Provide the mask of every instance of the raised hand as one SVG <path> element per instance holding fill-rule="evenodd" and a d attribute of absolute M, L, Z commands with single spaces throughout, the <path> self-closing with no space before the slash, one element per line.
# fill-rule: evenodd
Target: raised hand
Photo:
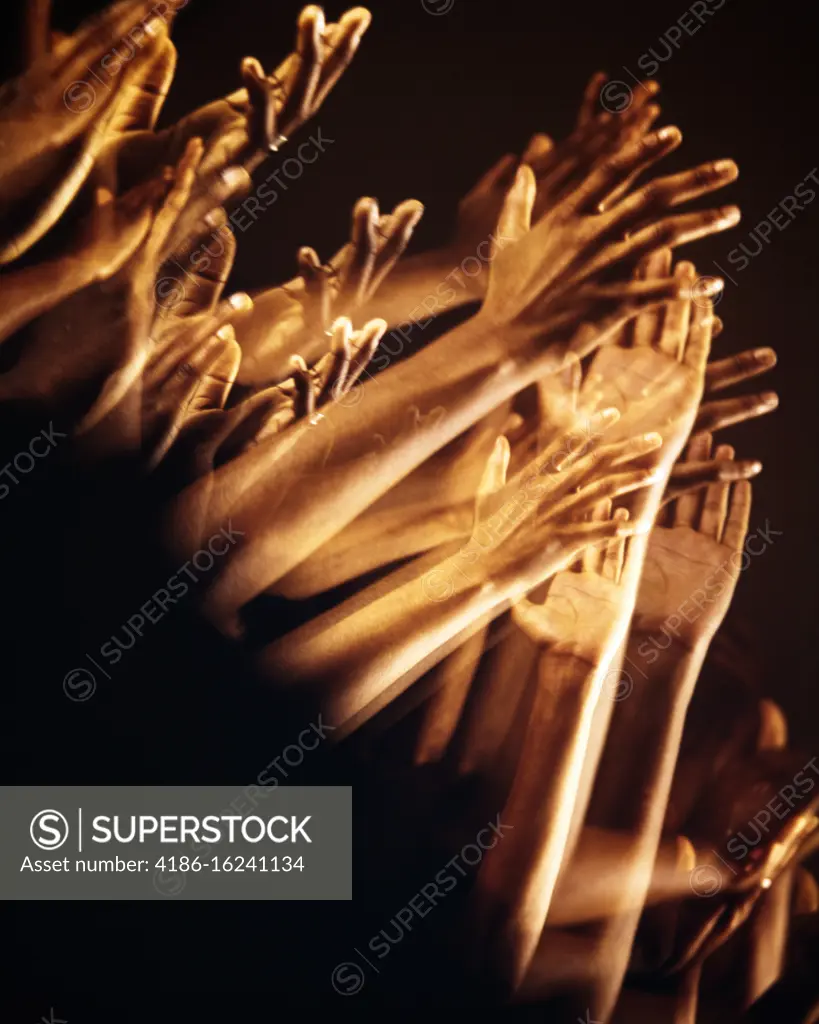
<path fill-rule="evenodd" d="M 565 141 L 556 144 L 547 136 L 538 133 L 530 141 L 519 162 L 532 167 L 537 189 L 533 218 L 536 223 L 583 181 L 589 172 L 637 142 L 644 136 L 659 115 L 659 106 L 645 102 L 659 90 L 656 82 L 646 82 L 627 112 L 613 115 L 604 112 L 598 104 L 602 77 L 595 75 L 588 85 L 576 128 Z M 473 256 L 480 245 L 492 236 L 518 162 L 514 155 L 508 154 L 490 169 L 460 203 L 455 236 L 450 249 L 456 264 L 465 257 Z M 473 297 L 480 298 L 486 293 L 488 264 L 484 264 L 484 273 L 468 278 Z M 630 179 L 621 189 L 629 187 Z"/>
<path fill-rule="evenodd" d="M 178 405 L 173 436 L 181 435 L 176 443 L 175 468 L 189 482 L 211 474 L 222 465 L 303 420 L 323 415 L 320 410 L 335 402 L 358 403 L 355 389 L 377 349 L 386 325 L 374 320 L 359 331 L 353 331 L 348 318 L 339 318 L 333 326 L 330 351 L 311 368 L 299 357 L 293 357 L 292 376 L 280 384 L 258 391 L 227 409 L 223 408 L 238 373 L 241 355 L 232 326 L 226 324 L 199 354 L 203 360 L 212 349 L 218 370 L 229 366 L 232 372 L 229 380 L 211 370 L 205 374 L 205 381 L 198 384 L 183 412 Z M 180 353 L 174 355 L 175 365 L 188 366 Z M 231 355 L 219 353 L 228 341 Z M 232 313 L 226 309 L 223 319 L 228 319 Z M 224 330 L 231 331 L 226 339 L 221 336 Z M 170 446 L 167 442 L 162 449 L 164 455 Z"/>
<path fill-rule="evenodd" d="M 548 283 L 554 251 L 543 251 L 534 237 L 545 221 L 528 234 L 533 196 L 530 173 L 522 170 L 510 192 L 501 221 L 506 237 L 519 240 L 521 248 L 508 244 L 492 266 L 499 279 L 480 314 L 407 361 L 393 366 L 363 385 L 361 403 L 354 409 L 336 404 L 330 414 L 308 431 L 297 428 L 285 447 L 260 445 L 223 471 L 220 486 L 209 491 L 206 519 L 249 516 L 268 536 L 268 556 L 254 558 L 254 566 L 232 577 L 230 586 L 241 584 L 245 596 L 224 598 L 234 614 L 238 606 L 281 578 L 422 462 L 520 390 L 551 373 L 564 371 L 567 359 L 591 351 L 631 317 L 681 295 L 681 283 L 675 279 L 585 288 L 563 289 L 553 308 L 538 301 L 538 267 Z M 201 493 L 182 494 L 174 514 L 175 530 L 200 521 L 201 508 L 188 516 L 180 510 L 189 501 L 200 505 Z M 293 485 L 318 473 L 324 482 L 320 490 Z M 598 324 L 599 331 L 575 328 L 576 317 Z M 274 533 L 259 515 L 271 516 L 274 505 L 278 508 Z M 226 576 L 215 585 L 212 601 L 219 604 L 221 587 L 228 587 Z M 313 515 L 309 528 L 303 513 L 308 496 Z M 281 543 L 288 531 L 293 531 L 289 543 Z M 183 550 L 190 542 L 179 538 Z"/>
<path fill-rule="evenodd" d="M 586 752 L 593 713 L 612 660 L 628 626 L 633 601 L 621 579 L 627 543 L 622 536 L 585 550 L 577 572 L 559 572 L 551 581 L 543 605 L 522 600 L 512 613 L 518 625 L 542 651 L 537 670 L 537 689 L 512 787 L 501 819 L 514 828 L 510 841 L 491 850 L 481 865 L 472 897 L 477 928 L 474 935 L 483 969 L 498 974 L 501 986 L 509 993 L 520 985 L 531 963 L 545 923 L 569 835 L 578 779 Z M 621 508 L 612 518 L 610 501 L 604 500 L 593 509 L 592 522 L 628 522 L 628 512 Z"/>
<path fill-rule="evenodd" d="M 385 694 L 408 687 L 426 666 L 445 656 L 448 644 L 462 640 L 565 565 L 569 564 L 584 546 L 639 532 L 645 524 L 627 521 L 585 522 L 583 516 L 604 498 L 613 498 L 648 485 L 651 473 L 630 468 L 630 463 L 659 441 L 651 437 L 611 446 L 592 443 L 566 454 L 565 445 L 546 450 L 531 468 L 531 476 L 512 482 L 494 495 L 491 513 L 479 523 L 469 543 L 443 560 L 435 553 L 400 570 L 266 648 L 260 666 L 269 678 L 306 685 L 315 693 L 328 720 L 346 732 L 381 708 Z M 377 637 L 367 623 L 378 623 Z"/>
<path fill-rule="evenodd" d="M 703 498 L 697 494 L 687 494 L 677 499 L 673 512 L 673 526 L 656 526 L 651 533 L 634 616 L 633 632 L 645 638 L 646 650 L 651 649 L 651 642 L 664 643 L 670 629 L 675 642 L 689 649 L 709 641 L 719 627 L 727 611 L 739 577 L 750 512 L 751 486 L 746 480 L 733 484 L 722 482 L 709 485 Z M 712 442 L 711 435 L 700 435 L 690 442 L 687 457 L 688 463 L 700 463 L 710 458 Z M 719 446 L 715 453 L 716 461 L 731 461 L 734 453 L 730 446 Z"/>
<path fill-rule="evenodd" d="M 137 137 L 121 139 L 117 146 L 117 163 L 123 179 L 177 159 L 191 138 L 198 137 L 204 140 L 205 152 L 199 171 L 199 188 L 211 192 L 214 181 L 227 167 L 239 164 L 251 173 L 272 151 L 277 151 L 320 107 L 349 65 L 371 20 L 369 12 L 363 8 L 354 8 L 346 12 L 337 23 L 325 25 L 322 9 L 312 5 L 303 9 L 298 20 L 296 49 L 270 75 L 266 74 L 256 58 L 245 58 L 241 63 L 242 88 L 193 112 L 175 125 L 159 133 L 143 133 Z"/>
<path fill-rule="evenodd" d="M 624 323 L 622 316 L 613 323 L 600 315 L 607 302 L 632 300 L 635 304 L 656 304 L 671 297 L 659 277 L 620 285 L 599 283 L 600 275 L 617 263 L 626 268 L 658 249 L 673 247 L 733 226 L 740 219 L 736 207 L 675 216 L 664 216 L 674 206 L 724 186 L 734 179 L 738 171 L 732 161 L 722 161 L 649 183 L 601 213 L 593 213 L 608 193 L 676 148 L 682 138 L 675 127 L 648 136 L 639 144 L 596 169 L 529 232 L 535 185 L 531 170 L 521 168 L 498 226 L 498 234 L 505 244 L 494 258 L 486 299 L 478 316 L 496 324 L 515 325 L 547 316 L 557 326 L 571 307 L 571 321 L 603 321 L 598 331 L 587 331 L 589 352 L 601 342 L 598 338 Z M 580 356 L 588 350 L 579 339 L 573 346 Z"/>
<path fill-rule="evenodd" d="M 315 115 L 350 63 L 371 20 L 371 14 L 362 6 L 348 10 L 336 24 L 325 25 L 322 8 L 312 5 L 303 9 L 299 17 L 296 50 L 270 75 L 266 75 L 258 61 L 247 57 L 241 67 L 251 113 L 249 140 L 258 153 L 249 157 L 249 169 L 269 151 L 279 149 L 304 123 Z M 244 98 L 235 93 L 227 102 L 241 107 Z"/>
<path fill-rule="evenodd" d="M 66 417 L 76 435 L 100 424 L 128 394 L 128 412 L 123 407 L 119 427 L 129 439 L 129 444 L 140 437 L 140 403 L 137 384 L 151 352 L 152 326 L 157 315 L 155 284 L 157 268 L 161 265 L 171 229 L 189 197 L 202 151 L 200 143 L 193 139 L 177 168 L 138 190 L 136 196 L 117 201 L 104 197 L 90 230 L 96 247 L 114 266 L 88 264 L 91 282 L 41 316 L 28 334 L 16 365 L 2 378 L 6 397 L 40 406 Z M 108 421 L 109 442 L 116 448 L 117 429 Z M 220 326 L 211 323 L 203 330 L 206 337 Z M 121 256 L 128 237 L 126 252 L 132 253 L 126 262 Z"/>
<path fill-rule="evenodd" d="M 0 266 L 20 257 L 58 221 L 85 182 L 112 135 L 130 129 L 135 121 L 146 120 L 145 101 L 149 96 L 148 122 L 158 109 L 156 92 L 164 93 L 173 70 L 173 54 L 166 34 L 172 15 L 166 5 L 166 17 L 151 16 L 152 0 L 124 0 L 103 12 L 34 63 L 25 74 L 0 89 L 0 131 L 4 142 L 0 164 L 3 203 L 0 207 Z M 111 52 L 127 38 L 134 41 L 132 58 L 123 66 L 111 61 Z M 105 93 L 97 95 L 99 81 L 106 81 Z"/>
<path fill-rule="evenodd" d="M 376 200 L 363 197 L 353 209 L 351 240 L 324 266 L 314 250 L 306 247 L 299 250 L 298 259 L 301 275 L 287 284 L 254 296 L 255 313 L 243 326 L 240 338 L 243 352 L 240 383 L 257 387 L 276 383 L 289 375 L 291 356 L 298 355 L 309 362 L 322 357 L 334 321 L 339 317 L 352 318 L 354 325 L 366 323 L 365 312 L 378 309 L 376 295 L 405 249 L 423 212 L 422 205 L 411 199 L 399 204 L 391 214 L 380 216 Z"/>

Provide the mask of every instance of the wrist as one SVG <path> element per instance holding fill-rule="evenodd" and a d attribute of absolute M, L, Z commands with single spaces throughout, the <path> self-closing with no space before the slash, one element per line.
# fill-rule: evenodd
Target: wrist
<path fill-rule="evenodd" d="M 632 630 L 629 639 L 623 671 L 653 678 L 660 676 L 671 678 L 682 666 L 702 664 L 712 638 L 708 635 L 697 634 L 673 636 L 662 630 L 640 631 Z"/>
<path fill-rule="evenodd" d="M 459 304 L 475 301 L 482 301 L 486 294 L 489 265 L 492 257 L 491 249 L 485 245 L 482 249 L 456 239 L 435 252 L 434 264 L 447 288 L 455 291 L 457 298 L 452 301 Z"/>

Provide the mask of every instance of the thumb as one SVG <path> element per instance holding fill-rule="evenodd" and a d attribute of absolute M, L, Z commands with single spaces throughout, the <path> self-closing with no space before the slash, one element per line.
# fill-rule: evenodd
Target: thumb
<path fill-rule="evenodd" d="M 495 246 L 496 250 L 502 248 L 504 243 L 518 240 L 530 230 L 533 209 L 536 196 L 536 182 L 534 173 L 529 165 L 523 164 L 518 169 L 513 183 L 506 195 L 497 226 Z"/>

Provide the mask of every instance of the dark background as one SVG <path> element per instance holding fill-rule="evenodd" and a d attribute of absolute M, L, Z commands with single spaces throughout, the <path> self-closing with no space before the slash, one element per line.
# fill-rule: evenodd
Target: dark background
<path fill-rule="evenodd" d="M 234 288 L 258 288 L 293 276 L 297 247 L 310 243 L 326 258 L 347 239 L 350 209 L 358 196 L 375 195 L 385 209 L 410 196 L 424 201 L 427 211 L 413 244 L 419 250 L 447 240 L 458 200 L 500 154 L 521 150 L 534 130 L 560 138 L 570 130 L 586 79 L 599 68 L 628 83 L 651 46 L 658 58 L 668 53 L 661 38 L 688 7 L 680 1 L 519 5 L 457 0 L 447 14 L 433 15 L 417 0 L 372 3 L 374 21 L 352 66 L 303 138 L 319 127 L 334 143 L 251 228 L 241 234 Z M 366 908 L 366 878 L 356 872 L 357 920 L 343 917 L 347 909 L 188 905 L 55 908 L 19 904 L 8 927 L 18 940 L 19 969 L 32 978 L 22 1022 L 54 1011 L 71 1023 L 92 1019 L 76 993 L 111 989 L 105 1020 L 128 1019 L 146 995 L 158 989 L 188 991 L 179 1009 L 191 1018 L 209 992 L 218 990 L 235 1013 L 255 991 L 265 991 L 259 1020 L 272 1020 L 278 1007 L 324 999 L 337 1012 L 344 1001 L 329 992 L 328 973 L 352 945 L 374 934 L 416 890 L 411 886 L 383 906 Z M 780 232 L 728 287 L 718 310 L 727 328 L 714 347 L 717 355 L 769 344 L 779 352 L 779 366 L 760 387 L 777 389 L 782 403 L 774 415 L 724 434 L 742 457 L 758 457 L 766 468 L 755 487 L 752 529 L 768 524 L 782 536 L 749 567 L 740 584 L 730 617 L 770 696 L 785 708 L 794 740 L 812 757 L 819 754 L 816 623 L 816 344 L 813 307 L 816 292 L 818 200 Z M 726 156 L 738 161 L 742 175 L 723 200 L 741 205 L 744 220 L 739 229 L 686 250 L 706 274 L 727 255 L 819 162 L 815 137 L 817 87 L 815 51 L 807 25 L 807 5 L 729 0 L 691 36 L 686 33 L 658 72 L 665 123 L 679 124 L 686 140 L 668 170 Z M 239 59 L 250 52 L 271 69 L 292 47 L 297 4 L 248 0 L 192 0 L 173 31 L 180 63 L 163 124 L 237 86 Z M 43 728 L 34 702 L 22 699 L 9 722 L 14 756 L 43 782 L 77 781 L 83 749 L 98 768 L 111 763 L 111 778 L 139 779 L 138 747 L 148 764 L 154 740 L 95 735 L 88 719 L 76 735 L 64 718 Z M 194 656 L 173 654 L 170 635 L 158 630 L 155 644 L 169 643 L 163 675 L 146 652 L 137 656 L 153 666 L 143 685 L 158 698 L 152 724 L 170 749 L 185 714 L 185 697 L 173 698 L 163 686 L 183 680 L 182 693 L 242 686 L 240 669 L 215 637 L 197 634 Z M 195 781 L 198 763 L 210 762 L 213 782 L 244 784 L 268 760 L 259 756 L 264 716 L 244 706 L 225 720 L 222 744 L 179 734 L 196 753 L 159 781 Z M 9 690 L 60 677 L 75 660 L 69 628 L 42 615 L 16 644 L 4 675 Z M 70 570 L 42 559 L 48 578 L 31 575 L 30 603 L 44 587 L 73 588 Z M 99 5 L 56 1 L 55 22 L 66 31 Z M 53 529 L 70 529 L 71 481 L 61 507 L 49 510 Z M 390 958 L 390 970 L 412 973 L 403 952 Z M 3 44 L 11 68 L 14 49 L 13 17 Z M 8 595 L 17 608 L 25 605 L 25 593 Z M 128 571 L 137 572 L 138 555 L 131 554 Z M 235 751 L 253 749 L 245 765 Z M 343 9 L 327 6 L 328 20 Z"/>

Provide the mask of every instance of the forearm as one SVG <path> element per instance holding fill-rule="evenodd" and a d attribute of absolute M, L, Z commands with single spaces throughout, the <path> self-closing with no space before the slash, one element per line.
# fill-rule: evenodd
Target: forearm
<path fill-rule="evenodd" d="M 239 551 L 209 594 L 210 609 L 219 618 L 233 618 L 236 609 L 289 572 L 425 460 L 512 395 L 555 366 L 560 354 L 540 349 L 531 335 L 499 337 L 499 332 L 473 321 L 362 386 L 361 400 L 354 406 L 332 405 L 322 417 L 290 429 L 282 437 L 257 446 L 218 473 L 202 528 L 206 532 L 231 517 L 237 528 L 253 533 L 255 524 L 263 524 L 252 544 Z M 181 530 L 192 517 L 184 495 L 178 506 L 177 524 Z M 192 491 L 191 500 L 197 504 L 201 498 Z"/>
<path fill-rule="evenodd" d="M 482 924 L 479 941 L 487 942 L 487 963 L 500 963 L 503 985 L 514 991 L 521 983 L 534 954 L 549 908 L 563 856 L 595 705 L 608 668 L 608 661 L 594 664 L 570 655 L 547 653 L 541 656 L 538 672 L 538 688 L 516 776 L 502 818 L 515 832 L 489 852 L 480 867 L 474 894 L 476 911 Z"/>
<path fill-rule="evenodd" d="M 476 503 L 488 460 L 507 419 L 511 403 L 505 401 L 492 413 L 420 466 L 391 489 L 338 534 L 280 581 L 275 590 L 283 596 L 300 599 L 334 587 L 372 570 L 410 557 L 455 540 L 467 541 L 475 523 Z"/>
<path fill-rule="evenodd" d="M 485 650 L 489 629 L 487 625 L 470 636 L 437 665 L 434 672 L 433 691 L 427 700 L 421 716 L 421 720 L 414 743 L 413 760 L 416 766 L 441 761 L 449 751 Z"/>
<path fill-rule="evenodd" d="M 549 910 L 548 925 L 553 928 L 600 920 L 622 910 L 624 869 L 628 868 L 635 841 L 630 833 L 586 826 L 582 831 L 570 861 L 565 863 Z M 653 869 L 648 894 L 631 894 L 629 905 L 636 909 L 679 898 L 679 893 L 687 891 L 696 855 L 691 842 L 682 836 L 674 838 L 666 838 L 661 842 Z"/>
<path fill-rule="evenodd" d="M 412 341 L 418 348 L 422 344 L 420 333 L 428 326 L 430 318 L 472 302 L 481 300 L 483 289 L 475 283 L 478 279 L 468 277 L 462 270 L 463 256 L 450 247 L 428 251 L 401 259 L 374 296 L 355 315 L 362 323 L 376 317 L 383 319 L 392 327 L 403 326 L 407 332 L 412 332 Z"/>
<path fill-rule="evenodd" d="M 692 649 L 672 648 L 662 654 L 643 676 L 634 672 L 634 690 L 615 710 L 589 815 L 589 824 L 629 831 L 634 837 L 633 853 L 622 869 L 622 894 L 614 913 L 596 931 L 590 953 L 591 976 L 596 979 L 591 992 L 592 1012 L 607 1018 L 612 1009 L 626 970 L 643 903 L 648 890 L 659 843 L 686 713 L 707 648 L 705 644 Z M 627 659 L 635 664 L 640 635 L 630 636 Z"/>
<path fill-rule="evenodd" d="M 301 600 L 329 590 L 373 570 L 428 551 L 454 541 L 467 541 L 474 519 L 474 502 L 464 503 L 459 507 L 433 510 L 411 508 L 370 508 L 277 583 L 272 591 L 290 599 Z"/>
<path fill-rule="evenodd" d="M 637 832 L 662 822 L 678 753 L 679 741 L 687 710 L 707 649 L 707 644 L 685 647 L 675 642 L 663 651 L 651 648 L 656 657 L 651 662 L 641 653 L 647 639 L 643 634 L 632 632 L 629 637 L 624 660 L 624 674 L 628 672 L 629 690 L 627 698 L 617 703 L 609 730 L 589 813 L 590 823 L 599 827 L 622 829 Z"/>
<path fill-rule="evenodd" d="M 433 571 L 445 573 L 453 585 L 445 600 L 431 599 L 429 581 L 430 560 L 422 560 L 413 577 L 391 588 L 389 578 L 373 586 L 374 600 L 363 603 L 359 595 L 354 601 L 359 607 L 346 615 L 344 605 L 275 642 L 264 652 L 261 663 L 264 673 L 273 679 L 314 689 L 322 706 L 322 714 L 338 729 L 348 731 L 368 718 L 375 703 L 389 690 L 394 698 L 394 684 L 399 682 L 404 690 L 429 667 L 431 655 L 441 659 L 450 651 L 446 645 L 457 638 L 460 643 L 498 615 L 510 603 L 506 590 L 485 585 L 486 577 L 477 571 L 471 579 L 457 574 L 451 560 L 439 562 Z"/>
<path fill-rule="evenodd" d="M 478 775 L 491 780 L 501 791 L 506 792 L 514 776 L 520 754 L 516 750 L 514 763 L 510 766 L 504 754 L 508 748 L 523 698 L 538 666 L 539 647 L 515 622 L 510 612 L 498 626 L 503 629 L 500 640 L 487 656 L 481 680 L 461 727 L 455 768 L 460 778 Z"/>
<path fill-rule="evenodd" d="M 10 273 L 0 282 L 0 344 L 21 328 L 56 306 L 69 296 L 85 288 L 97 278 L 97 268 L 93 261 L 80 257 L 69 256 Z"/>

